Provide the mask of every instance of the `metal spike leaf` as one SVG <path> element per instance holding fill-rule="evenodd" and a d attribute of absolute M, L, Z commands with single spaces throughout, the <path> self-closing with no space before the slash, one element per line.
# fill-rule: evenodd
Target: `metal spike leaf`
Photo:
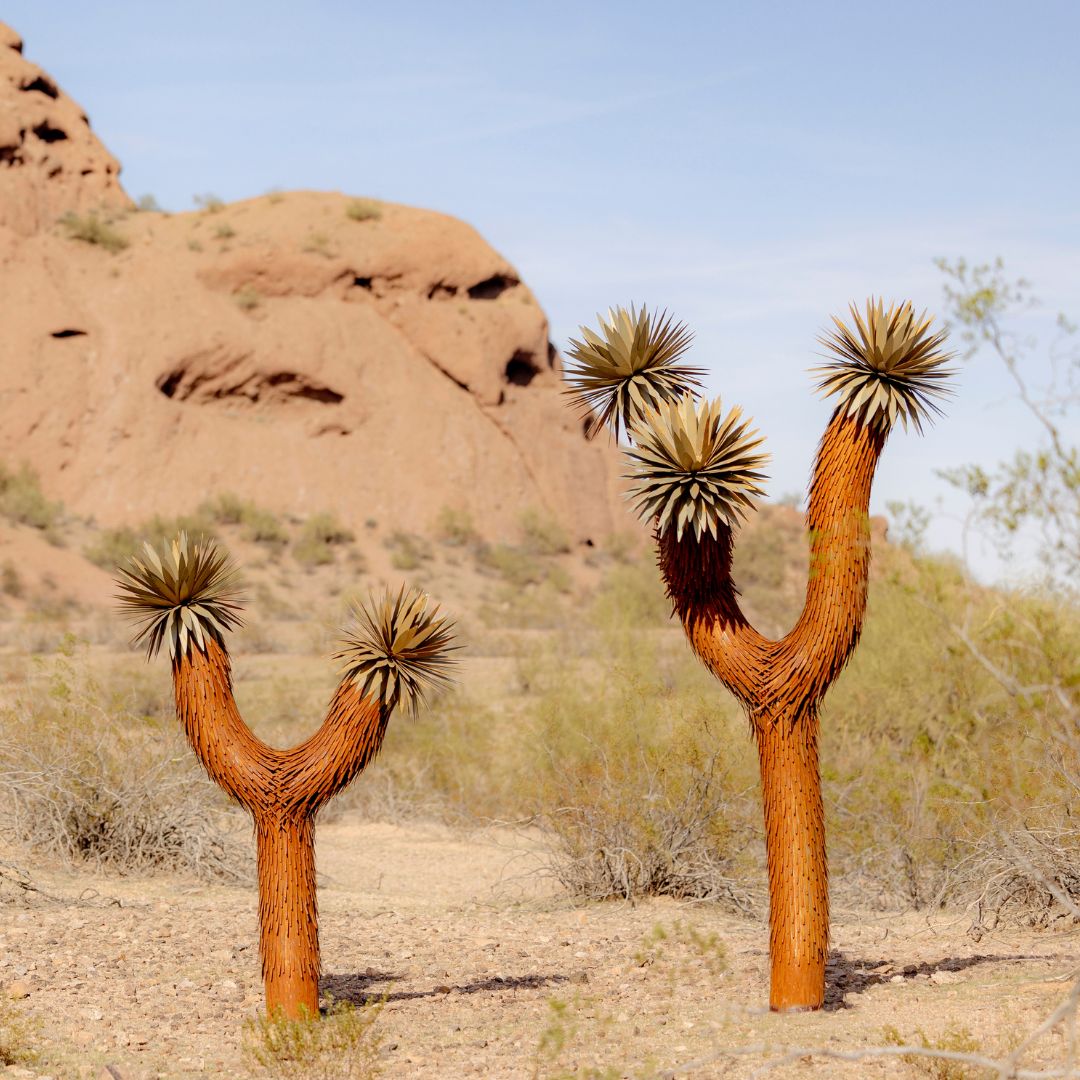
<path fill-rule="evenodd" d="M 920 434 L 923 422 L 942 412 L 934 399 L 949 396 L 952 392 L 944 383 L 955 374 L 946 365 L 954 354 L 942 350 L 948 331 L 929 332 L 932 319 L 924 312 L 916 318 L 910 301 L 884 309 L 882 301 L 871 298 L 866 304 L 865 320 L 853 303 L 850 307 L 855 331 L 834 315 L 835 328 L 817 339 L 828 351 L 827 363 L 811 370 L 819 376 L 818 389 L 824 396 L 836 394 L 840 399 L 838 407 L 868 426 L 888 431 L 898 418 L 906 429 L 909 421 Z"/>
<path fill-rule="evenodd" d="M 681 365 L 680 360 L 693 338 L 690 331 L 666 312 L 652 313 L 644 306 L 639 310 L 633 304 L 628 310 L 622 307 L 609 310 L 607 317 L 598 315 L 599 333 L 583 326 L 581 330 L 583 340 L 570 339 L 570 361 L 564 373 L 572 403 L 589 419 L 587 434 L 590 438 L 609 423 L 617 440 L 621 429 L 629 430 L 644 411 L 665 401 L 677 400 L 701 384 L 702 369 Z"/>
<path fill-rule="evenodd" d="M 115 581 L 120 589 L 116 596 L 122 612 L 140 626 L 133 640 L 134 644 L 145 643 L 148 659 L 153 657 L 166 641 L 171 659 L 190 654 L 192 642 L 205 653 L 207 637 L 223 643 L 223 633 L 243 626 L 240 612 L 242 605 L 237 586 L 237 572 L 226 554 L 210 539 L 191 544 L 186 533 L 182 531 L 174 540 L 164 542 L 160 554 L 150 543 L 145 543 L 142 558 L 131 556 L 128 568 L 120 567 Z"/>
<path fill-rule="evenodd" d="M 402 586 L 396 596 L 388 588 L 380 598 L 372 596 L 366 605 L 353 602 L 353 622 L 343 633 L 344 648 L 335 655 L 335 659 L 344 660 L 344 677 L 350 678 L 363 694 L 374 693 L 389 710 L 403 701 L 410 714 L 416 714 L 427 691 L 444 689 L 452 683 L 448 670 L 457 659 L 449 654 L 462 646 L 453 644 L 455 626 L 421 590 Z"/>
<path fill-rule="evenodd" d="M 678 540 L 688 528 L 699 538 L 707 531 L 715 538 L 718 525 L 735 526 L 751 507 L 753 497 L 764 493 L 758 482 L 767 478 L 760 470 L 770 455 L 758 451 L 764 440 L 735 407 L 724 417 L 719 397 L 711 402 L 696 402 L 688 393 L 676 401 L 663 401 L 645 412 L 631 432 L 635 445 L 624 452 L 632 471 L 625 476 L 633 482 L 630 494 L 642 519 L 656 518 L 660 536 L 674 523 Z"/>

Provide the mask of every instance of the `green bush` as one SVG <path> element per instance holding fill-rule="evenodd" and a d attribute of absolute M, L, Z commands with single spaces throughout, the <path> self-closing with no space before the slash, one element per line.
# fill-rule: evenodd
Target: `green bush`
<path fill-rule="evenodd" d="M 129 240 L 95 212 L 82 216 L 70 211 L 60 219 L 60 223 L 69 238 L 101 247 L 113 255 L 129 247 Z"/>
<path fill-rule="evenodd" d="M 257 308 L 262 302 L 262 294 L 252 286 L 248 284 L 243 286 L 232 294 L 234 301 L 239 308 L 244 311 L 251 311 Z"/>
<path fill-rule="evenodd" d="M 23 1009 L 4 992 L 0 990 L 0 1067 L 15 1066 L 31 1066 L 38 1062 L 40 1055 L 34 1044 L 40 1037 L 40 1023 L 26 1014 Z"/>
<path fill-rule="evenodd" d="M 197 512 L 199 516 L 216 525 L 231 526 L 243 526 L 243 539 L 273 547 L 288 543 L 288 533 L 275 514 L 233 493 L 224 492 L 200 504 Z"/>
<path fill-rule="evenodd" d="M 519 524 L 523 537 L 523 548 L 530 554 L 542 556 L 551 556 L 569 553 L 571 549 L 570 541 L 565 531 L 557 521 L 530 508 L 521 515 Z"/>
<path fill-rule="evenodd" d="M 350 220 L 359 222 L 380 220 L 382 214 L 382 209 L 376 201 L 368 199 L 354 199 L 347 205 L 345 213 Z"/>
<path fill-rule="evenodd" d="M 437 517 L 435 524 L 435 531 L 437 539 L 446 546 L 459 547 L 475 543 L 480 539 L 469 511 L 444 506 Z"/>
<path fill-rule="evenodd" d="M 391 563 L 394 568 L 408 572 L 419 569 L 424 563 L 431 561 L 433 554 L 430 543 L 419 535 L 398 530 L 385 540 L 385 546 L 391 550 Z"/>
<path fill-rule="evenodd" d="M 340 523 L 332 513 L 322 512 L 310 517 L 304 524 L 293 546 L 293 555 L 300 564 L 309 568 L 334 562 L 334 547 L 354 541 L 354 533 Z"/>
<path fill-rule="evenodd" d="M 0 515 L 12 522 L 28 525 L 51 535 L 63 510 L 62 503 L 47 500 L 41 490 L 38 475 L 29 465 L 23 463 L 18 472 L 12 472 L 0 462 Z"/>
<path fill-rule="evenodd" d="M 192 514 L 168 518 L 157 515 L 136 527 L 121 526 L 101 531 L 83 550 L 83 555 L 92 563 L 110 571 L 125 564 L 130 557 L 141 553 L 146 542 L 159 549 L 163 543 L 173 540 L 182 530 L 195 540 L 206 539 L 219 540 L 212 521 L 201 508 Z"/>
<path fill-rule="evenodd" d="M 372 1080 L 380 1074 L 380 1037 L 374 1026 L 383 1005 L 373 1004 L 357 1008 L 345 1003 L 332 1005 L 325 1017 L 303 1015 L 298 1019 L 289 1019 L 280 1012 L 273 1016 L 260 1015 L 246 1022 L 243 1037 L 245 1056 L 263 1074 L 273 1077 L 306 1077 L 315 1080 Z"/>

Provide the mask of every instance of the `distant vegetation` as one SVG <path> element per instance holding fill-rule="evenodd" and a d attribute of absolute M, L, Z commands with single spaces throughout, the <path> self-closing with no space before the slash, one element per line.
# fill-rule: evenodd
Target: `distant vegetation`
<path fill-rule="evenodd" d="M 210 193 L 206 193 L 201 195 L 196 195 L 192 198 L 196 206 L 206 213 L 217 213 L 224 209 L 225 203 L 221 198 L 214 194 Z"/>
<path fill-rule="evenodd" d="M 369 199 L 354 199 L 347 204 L 345 214 L 351 220 L 359 222 L 379 220 L 382 216 L 382 209 L 378 203 Z"/>
<path fill-rule="evenodd" d="M 39 478 L 35 470 L 25 463 L 15 473 L 0 461 L 0 516 L 12 522 L 27 525 L 43 531 L 50 539 L 59 540 L 56 526 L 63 508 L 61 503 L 49 501 L 41 491 Z"/>
<path fill-rule="evenodd" d="M 60 224 L 69 238 L 100 247 L 111 253 L 115 254 L 129 247 L 129 240 L 108 221 L 95 212 L 91 211 L 85 215 L 78 215 L 73 212 L 68 212 L 60 218 Z"/>

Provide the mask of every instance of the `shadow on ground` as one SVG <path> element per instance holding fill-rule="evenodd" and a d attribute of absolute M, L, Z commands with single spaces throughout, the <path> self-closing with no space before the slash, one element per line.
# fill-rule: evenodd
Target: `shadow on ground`
<path fill-rule="evenodd" d="M 958 972 L 982 964 L 1046 959 L 1040 956 L 987 954 L 967 957 L 947 957 L 940 960 L 913 964 L 901 965 L 886 959 L 850 959 L 834 950 L 830 955 L 826 970 L 825 1010 L 834 1011 L 853 1007 L 845 998 L 865 992 L 870 987 L 893 981 L 898 975 L 903 981 L 922 975 L 931 976 L 938 972 Z"/>
<path fill-rule="evenodd" d="M 397 1001 L 436 997 L 451 994 L 469 994 L 538 989 L 568 981 L 568 976 L 561 974 L 529 974 L 517 976 L 495 976 L 463 984 L 441 984 L 427 990 L 390 990 L 387 985 L 400 981 L 402 975 L 369 969 L 362 973 L 324 975 L 320 981 L 320 993 L 334 1000 L 360 1006 L 383 1001 Z"/>

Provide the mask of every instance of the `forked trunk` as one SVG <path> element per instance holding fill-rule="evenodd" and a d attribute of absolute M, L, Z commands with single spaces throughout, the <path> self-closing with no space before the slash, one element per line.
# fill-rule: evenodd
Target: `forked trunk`
<path fill-rule="evenodd" d="M 761 636 L 742 613 L 732 575 L 732 533 L 723 525 L 715 536 L 676 538 L 671 528 L 659 538 L 660 566 L 669 594 L 695 653 L 744 705 L 758 746 L 764 804 L 770 903 L 771 1009 L 817 1009 L 823 1005 L 828 938 L 828 888 L 823 809 L 818 759 L 818 705 L 857 645 L 865 610 L 870 554 L 868 509 L 871 484 L 885 436 L 838 412 L 833 415 L 818 450 L 807 515 L 811 559 L 804 608 L 794 628 L 779 642 Z"/>
<path fill-rule="evenodd" d="M 829 929 L 829 897 L 823 808 L 818 759 L 816 714 L 793 722 L 786 717 L 755 728 L 762 782 L 770 901 L 770 1008 L 774 1010 L 815 1009 L 823 1005 Z"/>
<path fill-rule="evenodd" d="M 264 812 L 256 817 L 255 827 L 259 894 L 260 950 L 268 1016 L 280 1011 L 292 1019 L 317 1016 L 320 970 L 313 823 L 310 817 Z"/>
<path fill-rule="evenodd" d="M 191 746 L 211 777 L 254 816 L 259 894 L 260 948 L 268 1014 L 280 1009 L 290 1018 L 317 1014 L 320 965 L 314 851 L 314 819 L 320 808 L 365 768 L 381 747 L 390 711 L 375 699 L 360 693 L 349 679 L 339 685 L 322 726 L 302 744 L 284 751 L 270 747 L 255 736 L 240 715 L 233 697 L 229 656 L 218 640 L 210 639 L 205 652 L 196 649 L 174 661 L 174 688 L 178 714 Z"/>

